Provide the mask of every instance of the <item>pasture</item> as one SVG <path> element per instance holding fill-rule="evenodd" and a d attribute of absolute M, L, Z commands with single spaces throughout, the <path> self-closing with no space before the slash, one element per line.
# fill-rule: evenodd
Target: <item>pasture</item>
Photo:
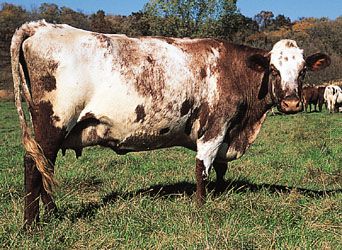
<path fill-rule="evenodd" d="M 12 102 L 0 102 L 0 248 L 19 249 L 294 249 L 339 249 L 342 244 L 342 114 L 328 114 L 326 110 L 320 113 L 268 116 L 256 141 L 241 159 L 230 163 L 226 177 L 227 181 L 224 194 L 216 194 L 212 191 L 213 183 L 208 184 L 209 193 L 207 203 L 201 208 L 197 208 L 195 200 L 195 154 L 189 150 L 178 148 L 128 154 L 124 156 L 117 155 L 110 150 L 98 147 L 85 149 L 82 156 L 77 160 L 73 151 L 67 151 L 65 158 L 59 153 L 55 171 L 59 186 L 55 192 L 55 200 L 60 212 L 49 220 L 45 219 L 36 229 L 26 232 L 22 230 L 23 220 L 23 150 L 20 140 L 20 132 L 16 110 Z M 210 180 L 214 182 L 215 174 L 212 170 Z"/>

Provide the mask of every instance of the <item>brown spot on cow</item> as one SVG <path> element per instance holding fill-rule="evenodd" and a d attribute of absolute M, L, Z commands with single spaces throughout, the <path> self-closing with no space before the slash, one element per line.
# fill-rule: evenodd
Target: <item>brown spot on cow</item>
<path fill-rule="evenodd" d="M 100 46 L 103 48 L 107 48 L 111 46 L 111 42 L 110 37 L 107 36 L 103 34 L 97 33 L 92 33 L 92 35 L 94 35 L 100 43 Z"/>
<path fill-rule="evenodd" d="M 60 117 L 55 115 L 53 116 L 52 117 L 52 118 L 54 122 L 58 122 L 61 121 Z"/>
<path fill-rule="evenodd" d="M 57 152 L 61 144 L 66 133 L 65 128 L 59 128 L 54 125 L 54 121 L 61 120 L 58 116 L 54 115 L 52 104 L 49 102 L 42 101 L 32 109 L 32 120 L 35 125 L 34 128 L 35 136 L 36 140 L 40 145 L 44 151 L 44 154 L 53 162 L 54 162 Z M 48 135 L 49 140 L 46 140 Z"/>
<path fill-rule="evenodd" d="M 151 55 L 148 55 L 147 57 L 147 61 L 152 64 L 156 63 L 155 62 L 155 61 Z"/>
<path fill-rule="evenodd" d="M 43 75 L 39 80 L 39 82 L 44 83 L 40 85 L 45 88 L 43 89 L 49 92 L 55 89 L 56 89 L 56 80 L 54 76 L 48 75 Z"/>
<path fill-rule="evenodd" d="M 95 115 L 93 113 L 89 112 L 88 112 L 83 116 L 82 116 L 79 122 L 89 119 L 96 119 Z"/>
<path fill-rule="evenodd" d="M 143 69 L 142 73 L 138 76 L 137 76 L 135 85 L 136 89 L 140 95 L 145 96 L 152 96 L 156 100 L 163 96 L 162 93 L 165 88 L 165 75 L 164 68 L 158 65 L 153 66 L 155 67 L 150 67 L 144 66 Z"/>
<path fill-rule="evenodd" d="M 200 73 L 201 79 L 203 79 L 207 77 L 207 74 L 205 68 L 201 68 Z"/>
<path fill-rule="evenodd" d="M 202 137 L 207 129 L 208 125 L 208 117 L 210 113 L 210 109 L 208 104 L 209 103 L 205 102 L 203 103 L 202 103 L 199 109 L 199 119 L 200 125 L 199 129 L 197 133 L 198 134 L 198 138 Z"/>
<path fill-rule="evenodd" d="M 200 109 L 196 107 L 191 113 L 189 117 L 186 122 L 184 131 L 186 135 L 190 135 L 192 130 L 193 124 L 198 117 L 199 110 Z"/>
<path fill-rule="evenodd" d="M 59 64 L 58 62 L 48 57 L 43 59 L 32 51 L 30 45 L 28 45 L 23 47 L 23 54 L 26 59 L 23 63 L 23 69 L 28 78 L 29 77 L 32 90 L 32 94 L 33 100 L 41 100 L 46 92 L 50 92 L 56 89 L 56 80 L 54 75 L 58 68 Z"/>
<path fill-rule="evenodd" d="M 165 128 L 164 128 L 160 130 L 160 135 L 162 135 L 167 133 L 171 130 L 170 129 L 169 127 Z"/>
<path fill-rule="evenodd" d="M 188 100 L 185 100 L 182 104 L 180 112 L 181 117 L 187 114 L 188 114 L 188 113 L 192 107 L 193 105 L 193 101 L 186 99 Z"/>
<path fill-rule="evenodd" d="M 145 118 L 146 115 L 145 110 L 143 105 L 138 105 L 135 110 L 135 112 L 137 116 L 135 122 L 143 122 Z"/>
<path fill-rule="evenodd" d="M 295 43 L 292 41 L 288 40 L 285 46 L 289 48 L 296 47 L 297 47 Z"/>

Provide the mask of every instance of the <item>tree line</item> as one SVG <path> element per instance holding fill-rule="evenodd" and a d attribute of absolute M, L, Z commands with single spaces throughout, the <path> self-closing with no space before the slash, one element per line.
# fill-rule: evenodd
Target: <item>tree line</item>
<path fill-rule="evenodd" d="M 342 79 L 341 69 L 342 65 L 342 16 L 332 20 L 325 18 L 301 18 L 292 22 L 289 17 L 282 15 L 275 16 L 271 11 L 261 11 L 252 18 L 242 15 L 237 7 L 237 0 L 150 0 L 140 11 L 134 12 L 127 16 L 106 14 L 103 10 L 99 10 L 95 13 L 88 15 L 64 6 L 59 6 L 52 3 L 43 3 L 38 7 L 31 10 L 26 10 L 21 6 L 8 3 L 1 3 L 0 15 L 0 89 L 11 89 L 12 85 L 9 50 L 11 38 L 16 28 L 28 21 L 43 19 L 52 23 L 65 23 L 75 27 L 96 32 L 125 34 L 129 36 L 162 36 L 198 38 L 205 37 L 217 38 L 261 48 L 270 49 L 274 43 L 280 39 L 287 38 L 296 40 L 300 47 L 308 54 L 320 51 L 330 54 L 332 61 L 332 65 L 320 74 L 309 74 L 306 80 L 306 84 L 319 84 L 329 81 Z"/>

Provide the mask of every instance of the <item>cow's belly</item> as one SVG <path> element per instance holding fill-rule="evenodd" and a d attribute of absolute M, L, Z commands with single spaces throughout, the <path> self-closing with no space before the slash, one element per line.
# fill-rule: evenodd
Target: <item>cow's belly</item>
<path fill-rule="evenodd" d="M 194 148 L 194 143 L 185 132 L 186 123 L 190 114 L 181 115 L 181 104 L 177 100 L 173 100 L 173 106 L 168 102 L 160 101 L 157 105 L 152 98 L 142 98 L 135 94 L 126 95 L 124 90 L 119 91 L 112 95 L 108 95 L 109 89 L 98 92 L 88 101 L 80 112 L 76 114 L 77 118 L 71 119 L 67 117 L 69 120 L 64 127 L 66 127 L 68 133 L 62 148 L 79 149 L 89 146 L 100 145 L 111 148 L 119 153 L 123 153 L 133 151 L 142 151 L 174 146 L 184 146 L 190 148 Z"/>
<path fill-rule="evenodd" d="M 175 146 L 184 146 L 190 148 L 194 148 L 194 142 L 192 142 L 189 136 L 185 134 L 185 123 L 182 119 L 178 121 L 171 120 L 167 126 L 145 126 L 142 124 L 136 124 L 127 122 L 110 120 L 107 116 L 105 119 L 90 118 L 77 123 L 67 136 L 62 146 L 63 149 L 81 149 L 90 146 L 99 145 L 111 148 L 118 153 L 122 153 L 134 151 L 142 151 Z"/>

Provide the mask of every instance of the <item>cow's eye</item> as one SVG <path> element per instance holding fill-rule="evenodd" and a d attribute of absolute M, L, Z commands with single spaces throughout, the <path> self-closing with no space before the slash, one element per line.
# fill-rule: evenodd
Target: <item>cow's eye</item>
<path fill-rule="evenodd" d="M 272 66 L 271 64 L 270 68 L 271 74 L 274 76 L 279 76 L 280 74 L 280 73 L 273 64 Z"/>

